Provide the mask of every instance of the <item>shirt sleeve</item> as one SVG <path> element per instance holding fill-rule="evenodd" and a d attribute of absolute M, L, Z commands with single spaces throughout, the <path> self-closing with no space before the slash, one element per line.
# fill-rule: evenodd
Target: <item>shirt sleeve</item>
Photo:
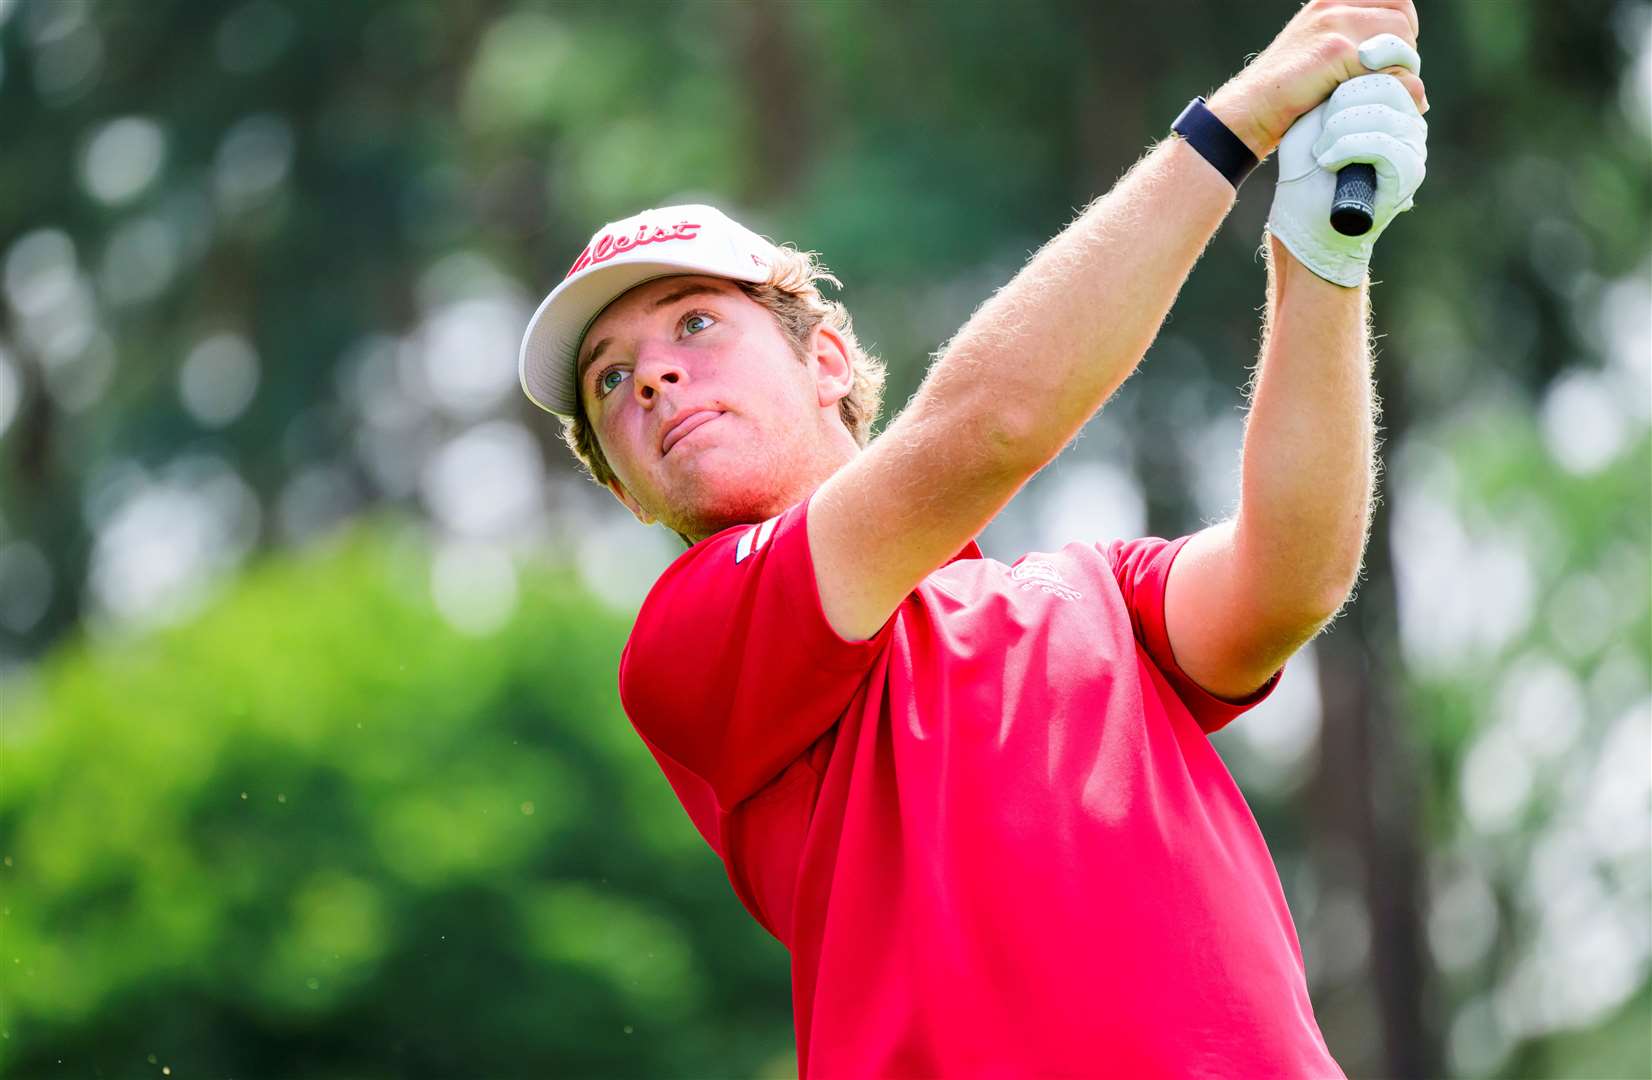
<path fill-rule="evenodd" d="M 1135 636 L 1202 729 L 1211 734 L 1269 697 L 1280 681 L 1284 668 L 1274 673 L 1269 681 L 1245 699 L 1234 701 L 1212 695 L 1183 670 L 1175 658 L 1166 630 L 1165 595 L 1170 567 L 1192 534 L 1169 541 L 1155 537 L 1113 541 L 1105 550 L 1129 612 Z"/>
<path fill-rule="evenodd" d="M 851 642 L 838 635 L 824 615 L 807 538 L 808 499 L 764 523 L 727 529 L 694 545 L 666 570 L 645 599 L 620 661 L 619 693 L 627 715 L 646 740 L 709 784 L 721 809 L 728 812 L 773 779 L 841 718 L 880 655 L 886 651 L 898 611 L 868 640 Z"/>

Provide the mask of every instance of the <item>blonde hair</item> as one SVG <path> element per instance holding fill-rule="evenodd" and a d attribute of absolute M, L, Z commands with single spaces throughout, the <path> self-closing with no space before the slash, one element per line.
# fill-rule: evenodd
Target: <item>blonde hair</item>
<path fill-rule="evenodd" d="M 871 429 L 881 409 L 886 373 L 885 363 L 862 347 L 854 334 L 850 314 L 840 301 L 823 298 L 817 283 L 826 281 L 839 290 L 842 284 L 817 258 L 817 253 L 798 251 L 789 246 L 780 246 L 765 283 L 735 282 L 747 296 L 771 313 L 799 362 L 806 362 L 808 345 L 814 329 L 823 324 L 836 331 L 843 339 L 853 373 L 852 390 L 839 401 L 839 417 L 858 445 L 864 448 L 870 440 Z M 615 477 L 604 456 L 595 432 L 586 415 L 582 396 L 577 395 L 574 417 L 562 419 L 562 438 L 594 482 L 606 488 Z M 692 546 L 692 539 L 677 533 L 687 546 Z"/>

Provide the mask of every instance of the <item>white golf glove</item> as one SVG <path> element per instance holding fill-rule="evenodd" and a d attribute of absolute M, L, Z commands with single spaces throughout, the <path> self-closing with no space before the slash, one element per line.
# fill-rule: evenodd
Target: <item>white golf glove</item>
<path fill-rule="evenodd" d="M 1364 278 L 1376 240 L 1395 216 L 1413 207 L 1412 197 L 1425 176 L 1427 125 L 1403 84 L 1392 75 L 1382 73 L 1355 77 L 1342 83 L 1327 100 L 1298 119 L 1280 142 L 1278 182 L 1266 228 L 1298 259 L 1320 277 L 1345 287 L 1356 287 Z M 1351 163 L 1371 163 L 1377 174 L 1372 226 L 1364 235 L 1353 237 L 1340 234 L 1329 224 L 1338 168 Z M 1401 37 L 1384 33 L 1359 45 L 1359 59 L 1370 70 L 1400 65 L 1420 75 L 1420 56 Z"/>

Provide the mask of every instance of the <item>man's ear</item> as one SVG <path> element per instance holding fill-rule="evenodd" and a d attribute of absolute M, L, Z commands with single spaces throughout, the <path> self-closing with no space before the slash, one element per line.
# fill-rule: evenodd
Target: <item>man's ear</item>
<path fill-rule="evenodd" d="M 813 336 L 813 349 L 816 362 L 816 379 L 819 405 L 823 407 L 833 407 L 852 390 L 854 377 L 853 366 L 844 341 L 837 331 L 823 323 L 816 327 Z"/>
<path fill-rule="evenodd" d="M 611 478 L 606 484 L 616 498 L 624 504 L 643 525 L 651 525 L 656 521 L 655 517 L 642 507 L 622 484 L 616 478 Z"/>

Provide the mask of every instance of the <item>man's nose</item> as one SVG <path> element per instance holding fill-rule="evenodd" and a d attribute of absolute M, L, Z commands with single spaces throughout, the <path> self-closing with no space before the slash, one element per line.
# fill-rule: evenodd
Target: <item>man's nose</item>
<path fill-rule="evenodd" d="M 652 401 L 667 384 L 679 384 L 686 376 L 686 371 L 670 347 L 662 343 L 648 343 L 639 350 L 633 377 L 634 390 L 640 401 L 647 403 Z"/>

